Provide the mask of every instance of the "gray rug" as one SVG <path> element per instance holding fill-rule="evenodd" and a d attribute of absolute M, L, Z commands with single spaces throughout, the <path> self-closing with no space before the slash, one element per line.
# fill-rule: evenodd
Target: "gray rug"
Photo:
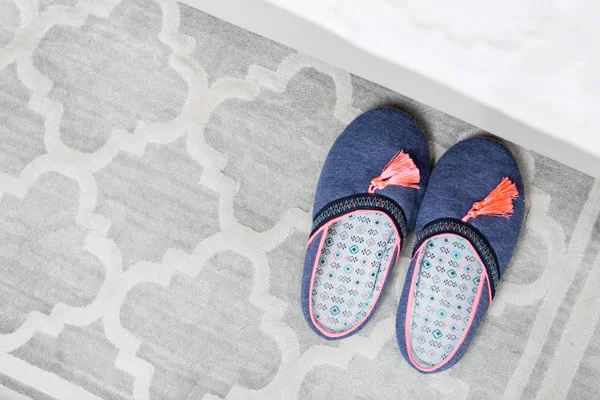
<path fill-rule="evenodd" d="M 428 135 L 436 159 L 457 140 L 483 133 L 477 128 L 366 81 L 177 3 L 138 0 L 112 1 L 41 0 L 36 2 L 0 0 L 0 384 L 0 398 L 69 399 L 392 399 L 415 398 L 446 399 L 595 399 L 600 391 L 600 256 L 600 182 L 546 158 L 514 145 L 527 183 L 528 209 L 522 240 L 488 315 L 464 359 L 449 371 L 435 375 L 419 375 L 403 361 L 395 343 L 394 318 L 413 236 L 397 266 L 380 308 L 365 329 L 347 341 L 325 342 L 310 331 L 300 312 L 300 276 L 316 180 L 330 144 L 347 124 L 361 112 L 381 105 L 393 105 L 414 115 Z"/>

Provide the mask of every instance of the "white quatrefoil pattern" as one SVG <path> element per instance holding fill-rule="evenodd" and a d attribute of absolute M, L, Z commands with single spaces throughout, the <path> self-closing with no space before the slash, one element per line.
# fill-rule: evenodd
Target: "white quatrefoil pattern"
<path fill-rule="evenodd" d="M 427 133 L 435 160 L 456 141 L 482 133 L 478 128 L 334 67 L 171 0 L 0 0 L 0 399 L 148 400 L 417 398 L 440 399 L 593 399 L 600 390 L 600 296 L 600 183 L 560 164 L 514 145 L 526 182 L 527 216 L 522 237 L 483 324 L 464 358 L 448 373 L 425 375 L 415 373 L 400 356 L 395 337 L 395 315 L 415 237 L 409 234 L 373 317 L 355 337 L 330 342 L 316 335 L 303 318 L 301 303 L 302 271 L 316 183 L 329 148 L 344 127 L 362 112 L 386 104 L 411 112 Z M 335 282 L 327 298 L 340 297 L 346 308 L 326 303 L 328 313 L 351 313 L 347 319 L 328 319 L 331 329 L 354 323 L 361 303 L 368 308 L 382 272 L 374 259 L 386 256 L 393 243 L 378 240 L 368 247 L 368 224 L 354 224 L 354 229 L 364 226 L 365 268 L 358 287 Z M 333 269 L 334 251 L 323 255 L 336 279 L 346 276 L 345 264 Z M 342 298 L 353 289 L 362 300 Z"/>

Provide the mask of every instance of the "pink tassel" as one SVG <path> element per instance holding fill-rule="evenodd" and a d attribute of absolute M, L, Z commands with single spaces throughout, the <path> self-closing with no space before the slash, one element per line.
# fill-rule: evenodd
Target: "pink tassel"
<path fill-rule="evenodd" d="M 381 190 L 390 185 L 395 185 L 419 189 L 420 175 L 419 169 L 418 169 L 409 155 L 400 150 L 384 168 L 380 176 L 373 179 L 372 180 L 369 187 L 368 192 L 372 194 L 377 190 Z"/>
<path fill-rule="evenodd" d="M 509 219 L 513 212 L 513 200 L 517 199 L 519 194 L 515 184 L 508 178 L 504 177 L 501 182 L 484 200 L 474 203 L 469 211 L 462 221 L 466 222 L 470 219 L 475 218 L 481 215 L 504 217 Z"/>

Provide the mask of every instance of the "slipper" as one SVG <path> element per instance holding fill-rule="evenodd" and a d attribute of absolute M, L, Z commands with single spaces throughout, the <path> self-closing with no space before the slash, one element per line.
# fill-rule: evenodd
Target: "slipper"
<path fill-rule="evenodd" d="M 357 332 L 371 318 L 407 234 L 414 226 L 418 209 L 428 181 L 430 166 L 428 145 L 422 131 L 410 116 L 393 108 L 379 108 L 360 115 L 346 128 L 333 145 L 325 161 L 318 184 L 313 209 L 313 227 L 308 241 L 302 285 L 302 306 L 307 322 L 317 334 L 327 339 L 339 339 Z"/>
<path fill-rule="evenodd" d="M 522 179 L 516 162 L 510 151 L 497 141 L 486 138 L 474 138 L 457 143 L 444 154 L 433 170 L 424 199 L 418 214 L 416 228 L 417 240 L 407 275 L 397 315 L 397 340 L 403 356 L 416 369 L 424 373 L 440 372 L 454 365 L 464 354 L 488 308 L 517 243 L 524 215 L 524 196 Z"/>

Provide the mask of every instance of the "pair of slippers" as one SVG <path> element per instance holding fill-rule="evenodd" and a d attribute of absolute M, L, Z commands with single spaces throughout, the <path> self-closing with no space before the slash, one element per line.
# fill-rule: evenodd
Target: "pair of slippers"
<path fill-rule="evenodd" d="M 359 331 L 373 315 L 408 234 L 415 226 L 417 237 L 397 313 L 397 341 L 403 355 L 413 368 L 425 373 L 439 372 L 452 366 L 462 357 L 489 307 L 518 240 L 524 213 L 523 183 L 516 161 L 508 149 L 494 139 L 482 138 L 463 140 L 448 150 L 430 173 L 431 164 L 427 142 L 420 128 L 410 116 L 392 108 L 381 108 L 364 113 L 353 121 L 336 141 L 327 156 L 318 184 L 313 210 L 313 225 L 307 248 L 302 287 L 302 308 L 308 323 L 318 335 L 331 340 L 347 337 Z"/>

